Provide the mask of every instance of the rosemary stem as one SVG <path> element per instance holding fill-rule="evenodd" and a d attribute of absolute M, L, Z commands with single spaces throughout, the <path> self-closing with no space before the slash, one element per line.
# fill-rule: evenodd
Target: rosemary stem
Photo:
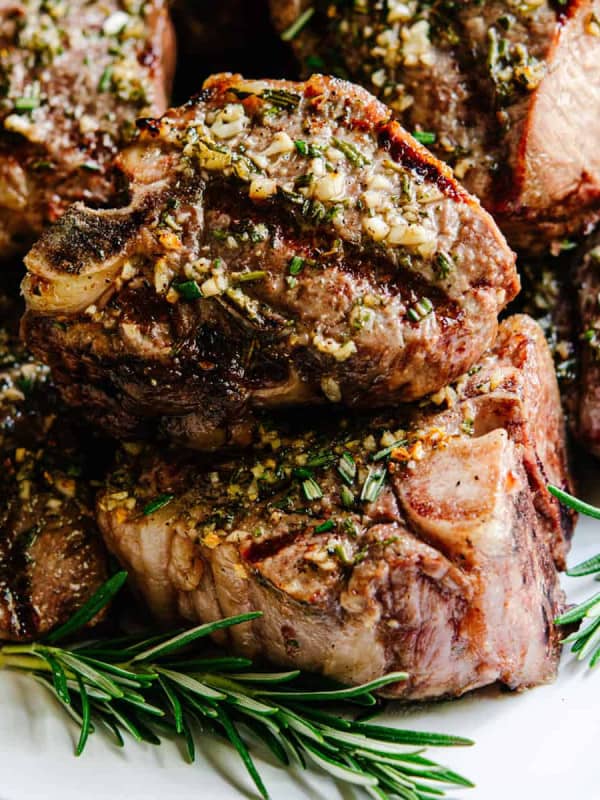
<path fill-rule="evenodd" d="M 35 655 L 30 655 L 24 654 L 22 655 L 5 653 L 4 647 L 0 652 L 0 669 L 8 668 L 9 669 L 19 669 L 29 671 L 38 671 L 51 672 L 50 666 L 41 658 Z"/>

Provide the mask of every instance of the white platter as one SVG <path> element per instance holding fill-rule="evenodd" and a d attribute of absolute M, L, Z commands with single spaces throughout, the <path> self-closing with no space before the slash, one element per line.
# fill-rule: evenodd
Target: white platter
<path fill-rule="evenodd" d="M 438 759 L 471 778 L 478 786 L 474 789 L 448 793 L 451 800 L 521 800 L 528 797 L 549 800 L 592 800 L 600 796 L 600 759 L 597 752 L 600 739 L 600 667 L 592 672 L 565 652 L 557 683 L 516 695 L 489 690 L 455 701 L 422 707 L 407 714 L 392 708 L 386 715 L 386 722 L 405 727 L 448 732 L 476 739 L 476 747 L 433 751 Z M 76 732 L 42 688 L 15 674 L 0 673 L 0 800 L 153 800 L 160 798 L 183 800 L 233 800 L 254 796 L 250 782 L 231 748 L 205 738 L 197 763 L 188 766 L 172 742 L 158 748 L 128 742 L 124 751 L 116 748 L 100 735 L 92 736 L 85 754 L 77 760 L 72 754 Z M 289 774 L 268 760 L 257 759 L 273 800 L 349 800 L 356 795 L 317 773 L 300 772 Z M 600 551 L 600 522 L 580 519 L 570 560 L 573 564 Z M 600 471 L 586 463 L 581 471 L 588 475 L 579 492 L 592 502 L 600 502 Z M 563 580 L 570 600 L 576 602 L 590 595 L 598 586 L 589 578 Z"/>

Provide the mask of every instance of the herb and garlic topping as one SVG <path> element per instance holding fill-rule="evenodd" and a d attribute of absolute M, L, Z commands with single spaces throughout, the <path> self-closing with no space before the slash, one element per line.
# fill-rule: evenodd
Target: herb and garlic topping
<path fill-rule="evenodd" d="M 599 89 L 591 66 L 600 54 L 600 5 L 592 0 L 580 3 L 542 0 L 322 0 L 270 0 L 274 21 L 296 52 L 306 76 L 316 70 L 355 80 L 387 103 L 401 123 L 438 156 L 453 167 L 456 175 L 502 223 L 513 246 L 534 251 L 581 228 L 587 214 L 593 214 L 600 182 L 589 134 L 600 126 L 595 99 Z M 595 192 L 573 190 L 584 174 Z M 571 103 L 563 114 L 556 114 L 557 103 L 567 95 Z M 567 155 L 563 148 L 565 140 L 574 143 Z"/>
<path fill-rule="evenodd" d="M 498 312 L 518 290 L 514 259 L 490 217 L 458 186 L 447 169 L 390 119 L 390 111 L 363 89 L 317 75 L 305 84 L 215 75 L 196 99 L 156 120 L 142 120 L 140 138 L 120 156 L 120 166 L 129 180 L 130 205 L 108 212 L 74 209 L 28 254 L 25 290 L 29 309 L 40 321 L 55 316 L 64 328 L 50 332 L 64 347 L 78 349 L 85 326 L 94 331 L 94 354 L 124 364 L 129 358 L 135 379 L 168 385 L 173 416 L 203 413 L 214 421 L 243 416 L 244 407 L 322 401 L 377 405 L 424 396 L 466 371 L 493 338 Z"/>
<path fill-rule="evenodd" d="M 0 166 L 2 181 L 0 192 L 0 255 L 2 259 L 19 250 L 46 224 L 55 220 L 71 201 L 81 199 L 95 203 L 108 203 L 116 193 L 114 177 L 107 173 L 117 151 L 135 135 L 135 119 L 143 114 L 160 113 L 165 107 L 169 83 L 170 31 L 166 7 L 162 0 L 113 0 L 90 2 L 79 0 L 25 0 L 7 5 L 0 11 Z"/>

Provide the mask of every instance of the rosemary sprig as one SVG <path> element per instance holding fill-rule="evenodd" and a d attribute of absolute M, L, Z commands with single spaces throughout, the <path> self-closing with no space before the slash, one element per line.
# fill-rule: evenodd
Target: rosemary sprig
<path fill-rule="evenodd" d="M 260 795 L 266 800 L 269 795 L 248 748 L 251 737 L 261 739 L 283 766 L 315 764 L 340 781 L 364 788 L 371 797 L 421 800 L 444 795 L 443 786 L 472 786 L 468 780 L 422 755 L 426 746 L 471 745 L 472 741 L 460 737 L 396 729 L 354 719 L 348 714 L 358 706 L 376 706 L 375 690 L 407 678 L 406 673 L 393 673 L 359 686 L 345 687 L 295 671 L 265 672 L 252 669 L 249 659 L 197 654 L 199 641 L 217 630 L 248 622 L 260 616 L 260 612 L 245 613 L 172 634 L 98 639 L 60 647 L 56 643 L 80 629 L 119 591 L 127 576 L 122 572 L 112 577 L 70 621 L 41 643 L 0 646 L 0 666 L 27 673 L 51 692 L 79 727 L 80 733 L 75 753 L 81 755 L 91 734 L 101 728 L 110 733 L 118 746 L 123 746 L 125 733 L 137 740 L 159 745 L 165 735 L 182 737 L 190 762 L 195 758 L 195 726 L 228 739 L 239 754 Z M 324 710 L 329 702 L 346 713 Z"/>
<path fill-rule="evenodd" d="M 571 645 L 571 651 L 576 654 L 578 660 L 583 660 L 589 657 L 589 666 L 593 668 L 600 660 L 600 592 L 595 594 L 589 599 L 569 610 L 555 619 L 555 625 L 572 625 L 579 622 L 579 627 L 575 632 L 564 639 L 563 643 Z M 565 505 L 583 514 L 596 519 L 600 519 L 600 508 L 594 506 L 584 502 L 557 487 L 550 485 L 547 489 Z M 567 570 L 566 574 L 571 577 L 578 577 L 596 574 L 596 580 L 600 580 L 600 553 Z"/>

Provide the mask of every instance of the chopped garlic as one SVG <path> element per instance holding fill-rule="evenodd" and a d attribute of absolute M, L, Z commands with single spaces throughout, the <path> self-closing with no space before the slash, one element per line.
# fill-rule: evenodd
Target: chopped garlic
<path fill-rule="evenodd" d="M 368 217 L 363 220 L 363 226 L 366 232 L 376 241 L 381 241 L 386 238 L 390 230 L 389 226 L 382 217 L 377 216 L 375 217 Z"/>
<path fill-rule="evenodd" d="M 292 152 L 296 149 L 294 143 L 288 134 L 284 131 L 276 133 L 270 145 L 264 150 L 262 155 L 267 156 L 273 156 Z"/>
<path fill-rule="evenodd" d="M 275 181 L 271 179 L 262 177 L 257 177 L 252 180 L 249 190 L 249 195 L 252 200 L 266 200 L 277 192 L 277 185 Z"/>
<path fill-rule="evenodd" d="M 314 194 L 316 198 L 324 202 L 329 201 L 339 200 L 343 199 L 345 191 L 345 179 L 343 174 L 339 173 L 332 173 L 323 177 L 316 181 L 314 189 Z"/>

